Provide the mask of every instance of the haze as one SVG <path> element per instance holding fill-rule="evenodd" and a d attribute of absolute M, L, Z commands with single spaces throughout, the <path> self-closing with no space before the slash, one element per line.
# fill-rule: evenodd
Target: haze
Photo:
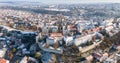
<path fill-rule="evenodd" d="M 36 2 L 49 3 L 120 3 L 120 0 L 0 0 L 0 2 L 11 1 L 25 1 L 32 2 Z"/>

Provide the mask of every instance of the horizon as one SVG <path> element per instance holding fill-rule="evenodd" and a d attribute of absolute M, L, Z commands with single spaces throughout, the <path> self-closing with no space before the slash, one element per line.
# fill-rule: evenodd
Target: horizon
<path fill-rule="evenodd" d="M 44 3 L 48 3 L 52 4 L 50 3 L 57 4 L 65 3 L 68 4 L 72 4 L 85 3 L 89 3 L 87 4 L 91 3 L 89 4 L 94 3 L 120 3 L 120 0 L 115 0 L 117 1 L 111 0 L 16 0 L 18 1 L 14 0 L 0 0 L 0 2 L 39 2 Z"/>

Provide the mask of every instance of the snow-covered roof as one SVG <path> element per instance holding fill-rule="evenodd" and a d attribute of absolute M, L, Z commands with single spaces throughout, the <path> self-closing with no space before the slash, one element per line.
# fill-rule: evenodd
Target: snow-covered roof
<path fill-rule="evenodd" d="M 6 38 L 4 38 L 0 37 L 0 40 L 6 40 Z"/>
<path fill-rule="evenodd" d="M 87 42 L 87 41 L 91 40 L 92 36 L 91 34 L 89 35 L 88 35 L 75 39 L 75 45 L 78 46 L 82 44 Z"/>
<path fill-rule="evenodd" d="M 4 57 L 6 51 L 2 49 L 0 49 L 0 56 L 1 58 Z"/>
<path fill-rule="evenodd" d="M 22 34 L 35 34 L 35 32 L 33 32 L 21 31 Z"/>

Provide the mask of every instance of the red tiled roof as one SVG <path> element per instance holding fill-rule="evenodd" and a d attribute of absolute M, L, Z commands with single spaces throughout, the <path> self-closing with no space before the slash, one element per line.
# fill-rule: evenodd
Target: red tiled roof
<path fill-rule="evenodd" d="M 58 37 L 62 36 L 62 33 L 50 33 L 50 36 L 54 37 Z"/>
<path fill-rule="evenodd" d="M 0 59 L 0 63 L 5 63 L 8 62 L 4 59 Z"/>

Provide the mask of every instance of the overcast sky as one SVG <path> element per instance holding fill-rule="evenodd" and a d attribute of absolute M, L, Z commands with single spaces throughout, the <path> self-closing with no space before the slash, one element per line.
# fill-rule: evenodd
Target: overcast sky
<path fill-rule="evenodd" d="M 36 2 L 40 1 L 38 2 L 49 3 L 94 3 L 105 2 L 106 4 L 106 2 L 110 3 L 108 2 L 113 3 L 120 3 L 120 0 L 0 0 L 1 1 L 27 1 Z"/>

